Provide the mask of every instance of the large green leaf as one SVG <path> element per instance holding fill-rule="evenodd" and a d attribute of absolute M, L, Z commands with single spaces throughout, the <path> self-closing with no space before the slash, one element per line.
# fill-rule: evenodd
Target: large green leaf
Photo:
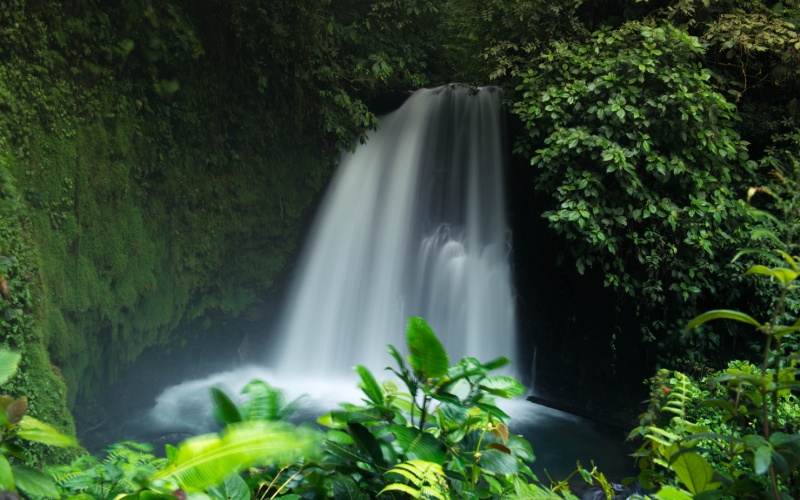
<path fill-rule="evenodd" d="M 250 500 L 251 494 L 249 487 L 242 477 L 238 475 L 230 475 L 223 483 L 218 486 L 213 487 L 207 490 L 207 493 L 212 500 Z"/>
<path fill-rule="evenodd" d="M 519 469 L 519 465 L 517 459 L 513 456 L 503 451 L 496 449 L 487 449 L 481 453 L 480 459 L 478 465 L 488 472 L 501 475 L 511 475 L 517 473 Z"/>
<path fill-rule="evenodd" d="M 749 315 L 738 311 L 730 310 L 711 310 L 713 311 L 708 311 L 696 317 L 686 326 L 686 330 L 689 330 L 701 325 L 706 322 L 717 319 L 729 319 L 753 325 L 758 328 L 762 328 L 763 325 Z"/>
<path fill-rule="evenodd" d="M 771 334 L 778 339 L 782 339 L 785 335 L 800 331 L 800 325 L 786 326 L 777 325 L 772 328 Z"/>
<path fill-rule="evenodd" d="M 154 479 L 175 480 L 186 490 L 204 490 L 220 483 L 231 474 L 237 474 L 251 465 L 294 461 L 305 455 L 309 455 L 319 448 L 321 440 L 319 433 L 306 428 L 296 428 L 284 422 L 242 422 L 230 425 L 222 435 L 212 434 L 197 436 L 186 440 L 179 445 L 170 464 L 154 476 Z"/>
<path fill-rule="evenodd" d="M 768 471 L 772 461 L 772 448 L 768 445 L 764 445 L 757 448 L 754 454 L 754 470 L 756 474 L 760 475 L 764 474 Z"/>
<path fill-rule="evenodd" d="M 337 476 L 327 484 L 332 493 L 332 497 L 336 500 L 368 500 L 369 496 L 360 489 L 352 478 L 345 476 Z"/>
<path fill-rule="evenodd" d="M 28 460 L 28 457 L 25 448 L 15 443 L 3 442 L 5 443 L 0 444 L 0 454 L 9 457 L 14 457 L 18 459 L 23 462 Z"/>
<path fill-rule="evenodd" d="M 406 371 L 405 360 L 397 349 L 397 348 L 390 344 L 387 348 L 391 356 L 395 359 L 398 366 L 398 370 L 402 372 Z"/>
<path fill-rule="evenodd" d="M 417 376 L 426 379 L 438 378 L 446 374 L 449 366 L 449 359 L 444 348 L 428 324 L 421 317 L 409 317 L 407 328 L 407 340 L 410 353 L 409 360 Z"/>
<path fill-rule="evenodd" d="M 373 463 L 378 467 L 384 469 L 389 469 L 383 455 L 380 444 L 373 434 L 363 425 L 355 423 L 348 423 L 348 428 L 353 439 L 357 447 L 371 458 Z"/>
<path fill-rule="evenodd" d="M 442 403 L 453 405 L 462 405 L 461 401 L 462 400 L 455 395 L 448 392 L 431 392 L 426 390 L 424 393 L 429 396 L 433 399 Z"/>
<path fill-rule="evenodd" d="M 60 498 L 60 493 L 55 483 L 51 477 L 34 468 L 24 465 L 16 465 L 11 468 L 17 488 L 32 497 Z"/>
<path fill-rule="evenodd" d="M 165 493 L 149 490 L 144 490 L 132 497 L 134 498 L 138 498 L 138 500 L 170 500 L 175 499 L 175 496 Z M 202 498 L 193 499 L 191 494 L 187 495 L 187 500 L 208 500 L 208 497 L 204 494 Z M 70 500 L 74 500 L 72 497 Z"/>
<path fill-rule="evenodd" d="M 0 352 L 0 385 L 4 384 L 6 381 L 16 373 L 21 356 L 20 353 L 3 349 Z"/>
<path fill-rule="evenodd" d="M 6 457 L 0 454 L 0 490 L 7 491 L 15 491 L 14 480 L 12 470 L 10 465 Z"/>
<path fill-rule="evenodd" d="M 327 414 L 332 422 L 349 423 L 361 423 L 374 422 L 383 420 L 387 417 L 393 416 L 394 412 L 388 408 L 379 406 L 368 408 L 356 408 L 351 410 L 339 411 L 334 411 Z M 337 425 L 328 425 L 328 420 L 323 417 L 318 418 L 319 423 L 333 427 L 340 427 Z"/>
<path fill-rule="evenodd" d="M 526 390 L 523 385 L 512 377 L 504 376 L 487 376 L 480 383 L 480 387 L 490 393 L 505 398 L 510 398 L 524 394 Z"/>
<path fill-rule="evenodd" d="M 213 405 L 212 414 L 219 425 L 223 427 L 230 424 L 240 422 L 243 420 L 241 415 L 237 407 L 223 391 L 217 388 L 211 388 L 211 393 Z"/>
<path fill-rule="evenodd" d="M 451 422 L 455 424 L 461 424 L 468 418 L 467 409 L 461 404 L 443 404 L 438 407 L 437 412 L 445 422 Z"/>
<path fill-rule="evenodd" d="M 658 491 L 653 497 L 659 500 L 692 500 L 693 496 L 686 492 L 677 488 L 669 486 L 665 486 Z"/>
<path fill-rule="evenodd" d="M 509 359 L 505 357 L 499 357 L 483 364 L 483 368 L 487 371 L 494 370 L 512 363 Z"/>
<path fill-rule="evenodd" d="M 513 456 L 527 462 L 533 462 L 535 459 L 534 453 L 532 447 L 528 441 L 521 436 L 513 435 L 509 435 L 506 445 L 511 451 Z"/>
<path fill-rule="evenodd" d="M 22 418 L 19 424 L 20 428 L 16 431 L 18 436 L 30 441 L 41 443 L 53 446 L 64 447 L 78 446 L 75 438 L 63 434 L 48 424 L 27 415 Z"/>
<path fill-rule="evenodd" d="M 397 425 L 388 426 L 388 430 L 395 436 L 400 447 L 406 454 L 409 460 L 422 460 L 442 465 L 446 458 L 445 451 L 442 444 L 431 434 L 423 432 L 416 428 Z"/>
<path fill-rule="evenodd" d="M 717 489 L 721 486 L 721 483 L 715 480 L 715 472 L 707 460 L 695 452 L 690 451 L 676 453 L 671 460 L 671 466 L 676 473 L 679 479 L 690 492 L 694 494 Z"/>
<path fill-rule="evenodd" d="M 498 407 L 496 405 L 483 402 L 484 401 L 477 401 L 472 404 L 484 411 L 491 414 L 494 417 L 499 419 L 504 422 L 510 421 L 510 416 Z"/>

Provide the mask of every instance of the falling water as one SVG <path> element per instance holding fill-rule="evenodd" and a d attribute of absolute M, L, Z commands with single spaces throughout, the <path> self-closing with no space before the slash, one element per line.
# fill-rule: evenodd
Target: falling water
<path fill-rule="evenodd" d="M 512 358 L 515 351 L 515 310 L 509 262 L 510 244 L 506 221 L 503 178 L 504 154 L 504 126 L 498 90 L 450 86 L 416 91 L 400 109 L 380 119 L 380 129 L 352 154 L 345 155 L 319 211 L 308 240 L 269 364 L 279 374 L 336 375 L 348 372 L 357 363 L 379 368 L 389 365 L 386 344 L 404 347 L 404 326 L 409 315 L 424 317 L 440 338 L 453 360 L 468 355 L 488 360 L 501 355 Z"/>
<path fill-rule="evenodd" d="M 245 367 L 172 386 L 158 396 L 154 408 L 131 422 L 132 433 L 143 427 L 150 432 L 178 431 L 196 433 L 211 428 L 209 387 L 217 387 L 235 396 L 247 382 L 258 377 L 284 390 L 292 398 L 306 393 L 320 408 L 330 408 L 340 401 L 357 401 L 360 397 L 352 380 L 354 364 L 368 365 L 381 380 L 385 374 L 376 372 L 393 363 L 387 352 L 387 343 L 405 351 L 404 327 L 410 315 L 426 318 L 454 361 L 468 354 L 486 362 L 498 356 L 515 357 L 515 311 L 509 260 L 509 231 L 505 221 L 503 125 L 499 89 L 476 90 L 454 85 L 415 92 L 400 109 L 382 118 L 380 128 L 353 154 L 346 154 L 321 206 L 304 251 L 280 329 L 266 366 Z"/>

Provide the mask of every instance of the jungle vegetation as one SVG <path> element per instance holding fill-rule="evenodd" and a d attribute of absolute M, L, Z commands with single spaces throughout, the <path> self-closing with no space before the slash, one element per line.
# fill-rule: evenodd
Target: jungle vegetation
<path fill-rule="evenodd" d="M 151 347 L 200 343 L 216 321 L 261 313 L 264 297 L 291 259 L 308 214 L 337 161 L 338 152 L 365 140 L 385 102 L 413 88 L 452 82 L 503 87 L 517 168 L 524 168 L 537 207 L 525 216 L 547 227 L 565 272 L 615 293 L 624 325 L 596 341 L 613 348 L 625 344 L 646 348 L 651 375 L 658 365 L 678 369 L 694 380 L 710 378 L 734 359 L 760 366 L 761 381 L 792 367 L 797 342 L 774 327 L 793 324 L 800 308 L 791 285 L 778 295 L 771 287 L 787 275 L 774 272 L 767 281 L 745 274 L 756 265 L 794 269 L 795 260 L 770 265 L 773 255 L 797 255 L 800 82 L 800 8 L 795 0 L 774 3 L 749 0 L 400 0 L 220 1 L 82 0 L 74 2 L 0 0 L 0 331 L 2 347 L 20 353 L 19 370 L 2 387 L 15 402 L 25 395 L 29 414 L 69 434 L 75 433 L 70 411 L 77 401 L 88 402 Z M 750 442 L 725 460 L 752 459 L 754 470 L 770 474 L 775 488 L 782 463 L 764 455 L 792 443 L 770 440 L 775 432 L 793 435 L 798 414 L 788 409 L 789 423 L 763 417 L 765 442 Z M 688 321 L 708 310 L 747 310 L 759 328 L 781 342 L 764 347 L 741 322 L 705 322 L 692 334 L 684 333 Z M 790 390 L 749 379 L 764 399 L 751 403 L 778 415 L 781 397 L 792 407 Z M 672 443 L 647 451 L 657 464 Z M 666 473 L 659 481 L 691 487 Z M 435 468 L 413 471 L 437 481 Z M 37 460 L 48 453 L 35 447 Z"/>

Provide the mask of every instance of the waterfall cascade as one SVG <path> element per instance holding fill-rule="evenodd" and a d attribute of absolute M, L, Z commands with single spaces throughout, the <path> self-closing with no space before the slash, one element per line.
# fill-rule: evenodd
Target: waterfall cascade
<path fill-rule="evenodd" d="M 453 360 L 469 355 L 486 361 L 498 356 L 515 357 L 515 311 L 510 268 L 510 239 L 505 217 L 504 178 L 504 125 L 499 90 L 450 86 L 416 91 L 399 109 L 381 119 L 379 130 L 371 134 L 366 144 L 344 157 L 321 206 L 308 239 L 268 364 L 278 375 L 334 376 L 349 372 L 353 365 L 363 364 L 379 370 L 388 364 L 387 343 L 404 348 L 404 326 L 409 315 L 424 317 L 438 335 Z"/>
<path fill-rule="evenodd" d="M 345 155 L 320 208 L 302 256 L 285 312 L 266 366 L 250 366 L 196 380 L 190 380 L 166 389 L 144 419 L 134 418 L 133 429 L 144 425 L 148 432 L 166 430 L 198 433 L 214 427 L 210 412 L 209 387 L 218 387 L 235 397 L 251 379 L 260 378 L 296 396 L 305 393 L 322 408 L 330 408 L 340 402 L 360 399 L 352 366 L 367 365 L 381 380 L 385 378 L 379 371 L 393 363 L 386 348 L 389 343 L 404 351 L 407 316 L 421 316 L 432 326 L 453 360 L 469 355 L 486 362 L 499 356 L 515 358 L 515 310 L 511 278 L 509 231 L 505 220 L 503 124 L 499 90 L 477 90 L 454 85 L 415 92 L 398 110 L 382 118 L 380 128 L 353 154 Z"/>

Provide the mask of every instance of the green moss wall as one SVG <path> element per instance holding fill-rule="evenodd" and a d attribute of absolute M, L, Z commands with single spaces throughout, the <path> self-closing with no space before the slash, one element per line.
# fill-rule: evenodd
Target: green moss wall
<path fill-rule="evenodd" d="M 332 170 L 335 138 L 328 138 L 320 131 L 293 128 L 293 109 L 278 97 L 274 101 L 247 86 L 233 65 L 247 64 L 242 53 L 227 66 L 197 56 L 198 39 L 160 59 L 104 57 L 104 50 L 119 48 L 96 17 L 69 18 L 44 2 L 39 11 L 20 1 L 11 13 L 0 13 L 0 45 L 12 48 L 0 54 L 0 258 L 0 277 L 6 284 L 9 296 L 0 296 L 0 344 L 24 352 L 21 373 L 2 391 L 29 396 L 34 414 L 74 432 L 68 409 L 78 396 L 90 399 L 149 347 L 179 344 L 186 327 L 208 316 L 236 318 L 264 293 L 295 249 L 302 220 Z M 155 74 L 166 59 L 181 70 L 173 81 Z M 191 23 L 181 20 L 182 33 L 190 31 Z M 94 58 L 105 65 L 85 64 Z"/>
<path fill-rule="evenodd" d="M 73 137 L 59 137 L 42 130 L 33 140 L 27 157 L 17 162 L 13 171 L 27 202 L 29 218 L 39 255 L 45 305 L 42 320 L 43 340 L 55 364 L 60 367 L 73 396 L 82 391 L 94 391 L 134 360 L 145 348 L 172 340 L 182 322 L 196 319 L 212 308 L 237 316 L 268 286 L 293 248 L 299 219 L 321 184 L 303 175 L 325 164 L 323 157 L 297 157 L 291 152 L 276 151 L 264 156 L 256 150 L 238 152 L 228 171 L 203 166 L 207 150 L 186 147 L 181 154 L 156 166 L 147 164 L 158 155 L 136 130 L 145 130 L 151 124 L 124 113 L 111 119 L 79 126 Z M 176 142 L 173 147 L 180 151 L 185 147 Z M 142 171 L 158 171 L 152 176 Z"/>

